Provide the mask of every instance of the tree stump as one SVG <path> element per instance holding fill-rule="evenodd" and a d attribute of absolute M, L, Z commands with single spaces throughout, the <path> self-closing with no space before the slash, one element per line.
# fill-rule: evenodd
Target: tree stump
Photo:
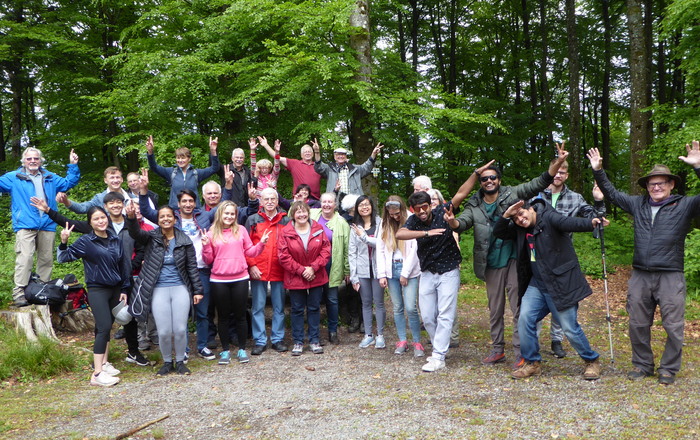
<path fill-rule="evenodd" d="M 38 341 L 38 336 L 42 335 L 53 340 L 58 341 L 52 325 L 51 312 L 48 305 L 32 305 L 17 309 L 0 311 L 0 317 L 15 327 L 19 331 L 23 331 L 28 341 Z"/>
<path fill-rule="evenodd" d="M 88 332 L 94 331 L 95 327 L 94 317 L 91 311 L 87 308 L 81 309 L 68 309 L 68 304 L 71 302 L 68 302 L 61 306 L 58 313 L 52 311 L 51 318 L 54 328 L 55 328 L 61 331 L 65 331 L 77 333 Z"/>

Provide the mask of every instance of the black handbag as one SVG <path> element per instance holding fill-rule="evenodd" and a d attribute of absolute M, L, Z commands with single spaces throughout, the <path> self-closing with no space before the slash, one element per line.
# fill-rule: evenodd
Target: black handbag
<path fill-rule="evenodd" d="M 36 274 L 32 273 L 30 280 L 24 291 L 25 298 L 29 304 L 46 305 L 60 305 L 66 302 L 67 286 L 64 285 L 62 279 L 58 278 L 45 283 Z"/>

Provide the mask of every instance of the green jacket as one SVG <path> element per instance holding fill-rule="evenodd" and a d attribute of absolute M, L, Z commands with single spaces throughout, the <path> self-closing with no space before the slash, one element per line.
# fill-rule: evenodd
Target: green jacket
<path fill-rule="evenodd" d="M 329 229 L 333 231 L 331 259 L 332 258 L 331 268 L 329 274 L 329 287 L 337 287 L 341 285 L 345 277 L 350 275 L 349 261 L 348 260 L 350 228 L 347 222 L 336 212 L 332 219 L 326 225 Z M 316 222 L 321 216 L 321 209 L 315 208 L 311 210 L 311 219 Z"/>
<path fill-rule="evenodd" d="M 460 233 L 474 226 L 474 241 L 473 254 L 475 275 L 480 279 L 485 281 L 485 275 L 487 260 L 492 231 L 496 221 L 491 222 L 486 214 L 483 189 L 479 189 L 476 194 L 469 198 L 465 204 L 462 214 L 457 219 L 460 226 L 454 231 Z M 514 187 L 506 186 L 501 186 L 497 200 L 496 216 L 500 216 L 508 207 L 519 200 L 529 200 L 550 185 L 554 179 L 545 171 L 542 175 L 532 180 Z"/>

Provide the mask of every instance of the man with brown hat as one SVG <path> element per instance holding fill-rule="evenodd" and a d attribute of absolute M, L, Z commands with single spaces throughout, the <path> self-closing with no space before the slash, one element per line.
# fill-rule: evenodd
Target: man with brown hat
<path fill-rule="evenodd" d="M 672 189 L 681 184 L 680 178 L 672 173 L 667 166 L 656 164 L 651 172 L 638 180 L 638 184 L 648 191 L 648 196 L 631 196 L 615 189 L 602 169 L 602 159 L 597 149 L 590 149 L 588 155 L 595 179 L 607 200 L 634 216 L 634 247 L 632 275 L 628 283 L 627 305 L 626 309 L 629 315 L 629 333 L 632 350 L 632 360 L 633 368 L 626 376 L 633 381 L 654 375 L 655 362 L 650 342 L 655 309 L 659 306 L 662 318 L 662 324 L 667 334 L 666 346 L 657 370 L 659 383 L 667 385 L 674 383 L 676 373 L 680 370 L 683 343 L 686 288 L 684 273 L 684 242 L 693 218 L 700 214 L 700 196 L 689 197 L 671 194 Z M 687 157 L 679 155 L 679 159 L 692 166 L 700 178 L 700 143 L 694 140 L 691 147 L 686 145 Z"/>

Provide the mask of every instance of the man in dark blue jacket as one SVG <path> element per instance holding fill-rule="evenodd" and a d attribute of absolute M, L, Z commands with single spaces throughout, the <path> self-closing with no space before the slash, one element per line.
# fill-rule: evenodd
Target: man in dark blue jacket
<path fill-rule="evenodd" d="M 493 230 L 494 236 L 503 240 L 514 240 L 517 248 L 516 268 L 518 276 L 519 295 L 521 299 L 519 326 L 521 355 L 526 362 L 511 374 L 515 380 L 541 374 L 539 346 L 536 329 L 537 323 L 550 313 L 557 319 L 572 346 L 586 363 L 584 374 L 586 380 L 598 380 L 600 373 L 599 355 L 591 347 L 577 320 L 578 303 L 593 293 L 582 272 L 572 242 L 568 236 L 569 232 L 592 231 L 601 220 L 597 218 L 589 219 L 565 217 L 541 200 L 535 200 L 532 205 L 519 201 L 509 207 L 498 220 Z"/>
<path fill-rule="evenodd" d="M 672 190 L 681 184 L 681 180 L 664 165 L 655 165 L 650 173 L 638 180 L 638 184 L 649 192 L 646 196 L 633 196 L 617 191 L 607 178 L 602 166 L 602 159 L 597 149 L 590 149 L 588 155 L 596 181 L 607 200 L 634 216 L 634 246 L 632 275 L 628 283 L 628 289 L 626 309 L 629 315 L 629 333 L 632 350 L 633 369 L 626 375 L 631 381 L 654 375 L 655 364 L 651 344 L 651 329 L 657 304 L 660 309 L 663 326 L 667 334 L 665 349 L 658 368 L 659 383 L 667 385 L 674 383 L 676 373 L 680 370 L 684 332 L 684 321 L 686 290 L 686 283 L 684 275 L 684 243 L 693 219 L 700 214 L 700 195 L 689 197 L 671 194 Z M 678 156 L 681 160 L 693 167 L 696 175 L 700 176 L 700 143 L 693 141 L 692 146 L 686 145 L 688 157 Z"/>
<path fill-rule="evenodd" d="M 43 168 L 44 159 L 39 149 L 29 147 L 22 153 L 22 164 L 18 170 L 9 172 L 0 177 L 0 192 L 10 193 L 12 198 L 11 207 L 13 229 L 16 234 L 15 250 L 16 254 L 13 295 L 14 305 L 18 307 L 29 305 L 24 296 L 24 289 L 28 284 L 32 270 L 34 254 L 37 254 L 36 272 L 43 281 L 50 281 L 53 264 L 53 249 L 55 241 L 56 224 L 49 218 L 30 205 L 30 197 L 37 197 L 47 202 L 50 207 L 57 209 L 55 198 L 57 193 L 67 191 L 78 183 L 80 175 L 78 167 L 78 156 L 72 149 L 66 178 L 61 177 Z"/>

